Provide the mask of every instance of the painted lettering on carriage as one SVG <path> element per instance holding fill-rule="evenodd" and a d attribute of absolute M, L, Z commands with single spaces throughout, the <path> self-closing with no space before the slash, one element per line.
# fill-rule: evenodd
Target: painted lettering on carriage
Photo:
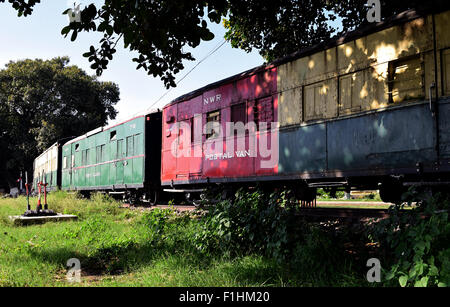
<path fill-rule="evenodd" d="M 204 98 L 204 105 L 207 105 L 213 103 L 217 103 L 221 101 L 222 97 L 222 95 L 221 94 L 217 94 L 209 97 Z"/>
<path fill-rule="evenodd" d="M 251 151 L 249 150 L 242 150 L 238 151 L 234 152 L 236 153 L 231 152 L 223 153 L 209 154 L 205 155 L 205 160 L 219 160 L 230 159 L 235 157 L 240 158 L 250 157 L 251 155 Z"/>
<path fill-rule="evenodd" d="M 100 176 L 100 173 L 98 172 L 91 174 L 86 174 L 86 178 L 95 177 L 93 178 L 98 177 Z"/>

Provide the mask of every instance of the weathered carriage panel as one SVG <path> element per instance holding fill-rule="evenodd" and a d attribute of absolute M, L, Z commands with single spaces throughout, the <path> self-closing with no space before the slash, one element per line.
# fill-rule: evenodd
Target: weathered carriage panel
<path fill-rule="evenodd" d="M 282 175 L 299 174 L 306 175 L 309 173 L 320 173 L 326 170 L 327 161 L 326 150 L 326 124 L 315 124 L 295 129 L 291 129 L 280 132 L 279 152 L 279 173 Z"/>
<path fill-rule="evenodd" d="M 332 121 L 327 124 L 328 154 L 328 166 L 330 170 L 335 171 L 349 172 L 366 169 L 415 168 L 417 163 L 430 164 L 436 160 L 436 156 L 433 119 L 427 105 L 421 104 L 402 108 L 384 111 L 342 120 Z"/>

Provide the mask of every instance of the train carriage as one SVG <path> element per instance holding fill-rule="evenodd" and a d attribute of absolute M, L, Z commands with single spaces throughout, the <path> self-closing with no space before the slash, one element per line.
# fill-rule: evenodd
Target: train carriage
<path fill-rule="evenodd" d="M 450 21 L 450 11 L 425 14 L 410 10 L 385 22 L 350 33 L 343 37 L 311 47 L 274 62 L 207 86 L 176 99 L 163 109 L 162 169 L 161 180 L 166 190 L 188 190 L 210 183 L 225 183 L 259 181 L 293 185 L 301 190 L 300 194 L 312 199 L 316 187 L 345 187 L 380 188 L 384 200 L 397 201 L 403 185 L 423 181 L 435 184 L 448 180 L 450 149 L 449 125 L 450 91 L 450 33 L 447 29 Z M 252 130 L 257 143 L 266 138 L 270 145 L 270 159 L 258 148 L 251 154 L 253 148 L 248 140 L 252 134 L 247 131 L 239 136 L 227 132 L 226 123 L 251 122 L 257 124 L 262 121 L 278 125 L 278 129 Z M 242 152 L 227 148 L 227 140 L 244 137 L 246 146 Z M 275 157 L 276 163 L 263 168 L 261 163 Z M 217 124 L 215 130 L 206 127 L 211 121 Z"/>
<path fill-rule="evenodd" d="M 141 115 L 119 124 L 111 126 L 98 128 L 66 143 L 62 149 L 62 189 L 84 191 L 107 191 L 112 194 L 119 194 L 132 199 L 143 198 L 153 203 L 160 186 L 159 180 L 161 129 L 161 112 L 157 111 Z"/>
<path fill-rule="evenodd" d="M 62 145 L 60 142 L 56 142 L 35 159 L 33 163 L 33 180 L 32 187 L 34 191 L 38 192 L 38 186 L 39 182 L 46 183 L 47 185 L 47 190 L 50 191 L 57 189 L 61 186 L 61 174 L 60 172 Z"/>

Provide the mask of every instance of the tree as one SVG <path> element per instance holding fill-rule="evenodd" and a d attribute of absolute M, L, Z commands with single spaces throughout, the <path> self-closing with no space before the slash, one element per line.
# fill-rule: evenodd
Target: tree
<path fill-rule="evenodd" d="M 62 29 L 62 34 L 75 40 L 80 32 L 98 31 L 104 34 L 97 47 L 93 46 L 84 54 L 92 64 L 91 66 L 99 76 L 112 59 L 118 42 L 122 39 L 125 47 L 138 52 L 139 56 L 132 60 L 137 63 L 137 69 L 142 68 L 155 77 L 160 77 L 168 88 L 176 86 L 174 75 L 184 68 L 183 60 L 195 60 L 190 52 L 184 51 L 187 46 L 195 48 L 202 41 L 212 40 L 214 36 L 209 29 L 207 22 L 219 23 L 223 18 L 225 26 L 228 30 L 225 37 L 234 46 L 249 52 L 253 49 L 258 49 L 262 56 L 269 61 L 327 39 L 339 33 L 329 26 L 329 22 L 340 18 L 343 27 L 342 32 L 346 32 L 366 23 L 367 0 L 218 0 L 214 1 L 196 0 L 179 0 L 175 1 L 163 0 L 135 0 L 131 1 L 115 0 L 107 0 L 99 9 L 93 3 L 81 10 L 81 22 L 72 22 Z M 396 1 L 381 0 L 383 19 L 410 8 L 435 7 L 448 6 L 448 0 L 400 0 Z M 8 0 L 17 11 L 19 16 L 26 16 L 32 13 L 33 8 L 40 0 Z M 63 14 L 69 14 L 68 9 Z"/>
<path fill-rule="evenodd" d="M 20 169 L 32 170 L 32 162 L 36 156 L 55 142 L 60 139 L 79 135 L 106 124 L 109 119 L 114 119 L 117 113 L 114 106 L 119 100 L 119 90 L 116 84 L 109 82 L 99 82 L 95 76 L 90 76 L 76 66 L 70 65 L 68 57 L 59 57 L 51 60 L 23 60 L 7 64 L 5 69 L 0 70 L 0 145 L 2 149 L 0 153 L 1 163 L 0 176 L 8 179 L 10 185 L 17 176 Z"/>
<path fill-rule="evenodd" d="M 276 58 L 281 57 L 303 48 L 330 38 L 335 31 L 328 23 L 336 17 L 331 12 L 327 12 L 325 9 L 331 10 L 331 4 L 327 4 L 328 1 L 306 0 L 253 0 L 245 1 L 239 0 L 237 1 L 230 1 L 229 9 L 230 13 L 224 24 L 227 30 L 225 37 L 230 42 L 233 47 L 242 49 L 249 52 L 253 49 L 258 49 L 260 53 L 267 61 L 272 61 Z"/>
<path fill-rule="evenodd" d="M 249 52 L 256 48 L 266 60 L 271 61 L 331 38 L 336 35 L 342 35 L 347 32 L 368 24 L 366 16 L 368 10 L 366 6 L 367 0 L 244 0 L 234 0 L 229 2 L 229 15 L 224 23 L 227 30 L 225 36 L 232 46 Z M 448 0 L 431 0 L 427 1 L 417 0 L 381 0 L 381 9 L 383 18 L 386 19 L 403 11 L 414 8 L 420 10 L 436 7 L 437 8 L 449 7 Z M 330 26 L 330 21 L 341 20 L 343 28 L 340 32 Z"/>
<path fill-rule="evenodd" d="M 195 60 L 190 52 L 184 51 L 187 46 L 194 48 L 198 46 L 202 40 L 207 41 L 214 38 L 213 33 L 208 29 L 205 15 L 205 11 L 210 21 L 218 23 L 226 12 L 226 0 L 219 0 L 210 2 L 201 0 L 155 1 L 138 0 L 136 1 L 106 0 L 104 5 L 98 10 L 93 3 L 81 11 L 81 22 L 72 22 L 62 29 L 61 33 L 66 36 L 71 33 L 71 41 L 75 40 L 80 32 L 98 31 L 104 33 L 104 37 L 100 41 L 100 47 L 91 46 L 89 51 L 84 54 L 92 63 L 91 68 L 96 70 L 97 75 L 101 75 L 116 51 L 115 47 L 122 37 L 125 47 L 140 54 L 132 60 L 137 63 L 137 69 L 142 68 L 155 77 L 160 76 L 167 88 L 175 86 L 174 75 L 183 69 L 183 60 Z M 70 13 L 68 8 L 63 14 Z"/>

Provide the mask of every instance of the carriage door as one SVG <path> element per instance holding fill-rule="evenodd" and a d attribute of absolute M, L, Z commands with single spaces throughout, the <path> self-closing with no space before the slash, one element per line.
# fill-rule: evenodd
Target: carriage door
<path fill-rule="evenodd" d="M 116 166 L 116 184 L 123 184 L 124 168 L 124 162 L 123 158 L 125 157 L 124 150 L 124 143 L 123 139 L 121 139 L 117 141 L 117 161 L 115 162 Z"/>
<path fill-rule="evenodd" d="M 72 163 L 72 159 L 73 155 L 71 153 L 71 145 L 63 147 L 62 172 L 62 181 L 61 186 L 69 188 L 72 184 L 71 180 L 72 174 L 72 167 L 73 167 Z"/>

